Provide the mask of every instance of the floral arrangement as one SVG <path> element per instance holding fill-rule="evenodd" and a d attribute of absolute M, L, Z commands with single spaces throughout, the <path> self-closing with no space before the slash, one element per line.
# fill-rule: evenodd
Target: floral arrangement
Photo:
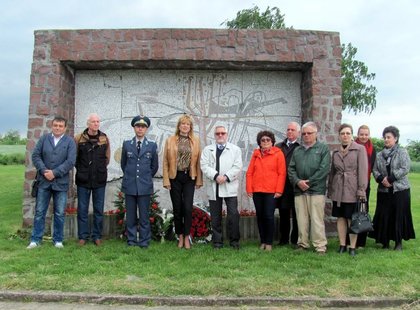
<path fill-rule="evenodd" d="M 240 217 L 255 217 L 256 215 L 256 214 L 255 210 L 241 209 L 239 212 Z M 222 212 L 222 216 L 226 216 L 227 214 L 226 215 L 226 210 L 223 210 Z"/>
<path fill-rule="evenodd" d="M 192 239 L 196 242 L 207 242 L 211 241 L 212 234 L 211 227 L 211 221 L 210 212 L 203 207 L 197 206 L 193 206 L 192 213 L 192 223 L 190 231 L 190 235 Z"/>
<path fill-rule="evenodd" d="M 75 207 L 66 207 L 65 210 L 65 215 L 72 215 L 77 214 L 77 208 Z"/>
<path fill-rule="evenodd" d="M 151 226 L 152 239 L 157 240 L 162 242 L 166 239 L 171 241 L 174 237 L 173 228 L 173 215 L 165 209 L 162 210 L 159 206 L 157 191 L 151 195 L 149 214 L 149 219 Z M 113 210 L 107 211 L 106 214 L 116 214 L 117 228 L 121 239 L 126 239 L 126 231 L 125 214 L 126 216 L 125 198 L 124 194 L 120 189 L 116 194 L 116 198 L 113 202 L 116 208 Z"/>

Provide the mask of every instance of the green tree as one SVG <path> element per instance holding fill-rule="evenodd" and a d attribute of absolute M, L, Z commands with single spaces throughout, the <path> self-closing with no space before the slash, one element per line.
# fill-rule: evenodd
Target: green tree
<path fill-rule="evenodd" d="M 259 6 L 255 6 L 249 9 L 245 9 L 238 12 L 236 18 L 232 20 L 223 22 L 221 25 L 225 25 L 231 29 L 279 29 L 286 28 L 284 20 L 284 15 L 281 14 L 280 10 L 276 7 L 270 8 L 269 5 L 264 12 L 260 12 Z"/>
<path fill-rule="evenodd" d="M 384 140 L 380 138 L 376 138 L 372 137 L 372 139 L 371 137 L 372 143 L 376 151 L 378 152 L 382 150 L 383 150 L 384 146 Z"/>
<path fill-rule="evenodd" d="M 371 113 L 376 107 L 376 96 L 377 92 L 376 87 L 370 84 L 375 79 L 375 73 L 369 73 L 368 68 L 364 63 L 355 59 L 357 48 L 350 44 L 342 44 L 342 94 L 343 110 L 347 109 L 355 113 L 362 112 Z M 284 16 L 276 6 L 272 8 L 268 7 L 264 12 L 261 12 L 257 5 L 249 9 L 245 9 L 238 12 L 235 19 L 225 21 L 220 25 L 225 25 L 230 29 L 282 29 L 287 28 L 284 20 Z"/>
<path fill-rule="evenodd" d="M 409 154 L 411 161 L 420 162 L 420 140 L 408 140 L 409 143 L 408 144 L 406 148 Z"/>
<path fill-rule="evenodd" d="M 20 144 L 20 135 L 18 131 L 16 130 L 9 130 L 1 139 L 1 144 L 10 145 L 15 145 Z"/>

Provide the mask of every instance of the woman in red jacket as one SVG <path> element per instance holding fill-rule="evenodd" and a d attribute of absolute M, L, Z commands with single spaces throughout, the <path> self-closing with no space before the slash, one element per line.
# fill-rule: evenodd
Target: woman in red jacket
<path fill-rule="evenodd" d="M 257 220 L 261 243 L 260 249 L 268 251 L 272 250 L 273 237 L 274 233 L 274 212 L 276 205 L 276 201 L 282 194 L 284 189 L 286 174 L 286 162 L 282 151 L 278 148 L 274 146 L 275 142 L 274 134 L 270 131 L 260 131 L 257 136 L 257 144 L 260 147 L 254 150 L 246 175 L 246 189 L 248 197 L 252 197 L 255 205 Z"/>

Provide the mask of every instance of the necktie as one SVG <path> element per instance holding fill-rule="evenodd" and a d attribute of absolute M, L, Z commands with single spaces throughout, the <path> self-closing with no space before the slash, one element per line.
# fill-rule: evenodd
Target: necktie
<path fill-rule="evenodd" d="M 289 141 L 287 141 L 287 147 L 290 147 L 290 145 L 293 144 Z"/>
<path fill-rule="evenodd" d="M 141 145 L 141 141 L 138 141 L 137 144 L 137 149 L 138 155 L 140 153 Z"/>
<path fill-rule="evenodd" d="M 223 150 L 225 148 L 224 145 L 218 144 L 218 148 L 219 150 Z"/>

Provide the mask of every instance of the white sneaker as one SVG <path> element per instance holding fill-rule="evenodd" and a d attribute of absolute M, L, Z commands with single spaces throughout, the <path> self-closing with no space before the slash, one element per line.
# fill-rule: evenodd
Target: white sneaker
<path fill-rule="evenodd" d="M 57 248 L 64 248 L 63 243 L 61 242 L 57 242 L 53 245 Z"/>
<path fill-rule="evenodd" d="M 30 242 L 30 243 L 27 247 L 27 249 L 32 249 L 38 247 L 38 244 L 35 242 Z"/>

